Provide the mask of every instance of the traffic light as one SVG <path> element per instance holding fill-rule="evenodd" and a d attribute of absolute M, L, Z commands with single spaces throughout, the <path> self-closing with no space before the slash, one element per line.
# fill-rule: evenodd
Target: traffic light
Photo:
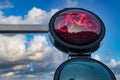
<path fill-rule="evenodd" d="M 52 17 L 49 23 L 49 36 L 50 40 L 56 48 L 63 52 L 68 54 L 71 58 L 60 65 L 57 69 L 55 73 L 54 80 L 116 80 L 115 76 L 114 75 L 110 69 L 104 64 L 98 61 L 91 58 L 91 53 L 97 50 L 100 46 L 105 34 L 105 28 L 104 24 L 100 18 L 95 14 L 90 11 L 87 10 L 82 8 L 66 8 L 59 11 L 54 15 Z"/>
<path fill-rule="evenodd" d="M 76 53 L 82 54 L 83 53 L 93 52 L 97 50 L 99 47 L 105 34 L 105 29 L 104 25 L 102 21 L 98 16 L 91 12 L 87 10 L 80 8 L 68 8 L 61 10 L 56 13 L 51 19 L 49 25 L 50 35 L 50 39 L 52 43 L 53 43 L 55 47 L 64 52 L 69 54 Z"/>
<path fill-rule="evenodd" d="M 80 57 L 82 58 L 78 57 L 80 58 L 73 58 L 66 61 L 60 65 L 56 71 L 54 78 L 54 80 L 116 80 L 114 74 L 112 72 L 107 66 L 100 62 L 96 60 L 89 58 L 84 58 Z"/>

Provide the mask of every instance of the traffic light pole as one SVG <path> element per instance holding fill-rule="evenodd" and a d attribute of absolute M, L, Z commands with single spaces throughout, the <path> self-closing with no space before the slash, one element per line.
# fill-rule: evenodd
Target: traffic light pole
<path fill-rule="evenodd" d="M 49 30 L 48 25 L 32 24 L 0 24 L 0 33 L 48 33 Z"/>

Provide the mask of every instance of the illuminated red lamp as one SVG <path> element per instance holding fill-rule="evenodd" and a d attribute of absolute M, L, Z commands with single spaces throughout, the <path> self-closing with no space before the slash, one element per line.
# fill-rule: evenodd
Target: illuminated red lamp
<path fill-rule="evenodd" d="M 53 44 L 59 49 L 63 51 L 68 53 L 69 51 L 71 52 L 75 52 L 76 49 L 77 51 L 82 53 L 85 52 L 92 51 L 92 52 L 96 50 L 98 47 L 100 43 L 104 36 L 105 32 L 105 28 L 103 23 L 100 18 L 93 13 L 87 10 L 80 8 L 67 8 L 62 10 L 61 10 L 56 13 L 51 19 L 49 24 L 50 32 L 51 37 L 50 37 Z M 64 50 L 62 49 L 63 47 L 64 49 Z M 58 45 L 59 43 L 59 47 Z M 92 48 L 94 49 L 91 49 Z"/>

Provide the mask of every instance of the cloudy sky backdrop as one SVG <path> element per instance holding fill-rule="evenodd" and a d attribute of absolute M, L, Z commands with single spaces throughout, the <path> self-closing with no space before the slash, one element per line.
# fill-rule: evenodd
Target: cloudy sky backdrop
<path fill-rule="evenodd" d="M 105 24 L 107 30 L 104 42 L 101 48 L 92 55 L 94 58 L 103 62 L 110 67 L 113 72 L 114 72 L 117 78 L 117 80 L 120 80 L 120 34 L 120 26 L 119 28 L 120 22 L 120 18 L 119 13 L 120 15 L 120 9 L 119 5 L 120 1 L 119 0 L 113 1 L 115 0 L 104 0 L 106 1 L 98 0 L 49 0 L 0 0 L 0 24 L 48 24 L 49 20 L 54 13 L 61 9 L 68 7 L 78 7 L 87 9 L 95 13 L 102 19 Z M 67 55 L 64 54 L 59 51 L 53 47 L 48 38 L 48 34 L 15 34 L 17 35 L 11 34 L 5 34 L 7 35 L 0 34 L 0 80 L 17 80 L 29 80 L 54 80 L 52 79 L 56 68 L 66 59 Z"/>

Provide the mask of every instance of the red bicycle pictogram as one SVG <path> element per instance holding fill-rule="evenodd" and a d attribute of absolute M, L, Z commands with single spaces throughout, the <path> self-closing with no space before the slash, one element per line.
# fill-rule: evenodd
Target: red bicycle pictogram
<path fill-rule="evenodd" d="M 60 31 L 61 30 L 63 32 L 68 32 L 64 29 L 61 28 L 65 26 L 69 27 L 68 30 L 69 32 L 72 28 L 73 30 L 73 28 L 75 24 L 79 26 L 80 28 L 80 26 L 83 27 L 89 31 L 97 32 L 98 30 L 98 24 L 95 20 L 91 20 L 88 18 L 87 18 L 86 14 L 81 13 L 83 14 L 78 13 L 80 14 L 78 14 L 68 13 L 65 19 L 64 19 L 59 22 L 58 23 L 57 25 Z"/>

